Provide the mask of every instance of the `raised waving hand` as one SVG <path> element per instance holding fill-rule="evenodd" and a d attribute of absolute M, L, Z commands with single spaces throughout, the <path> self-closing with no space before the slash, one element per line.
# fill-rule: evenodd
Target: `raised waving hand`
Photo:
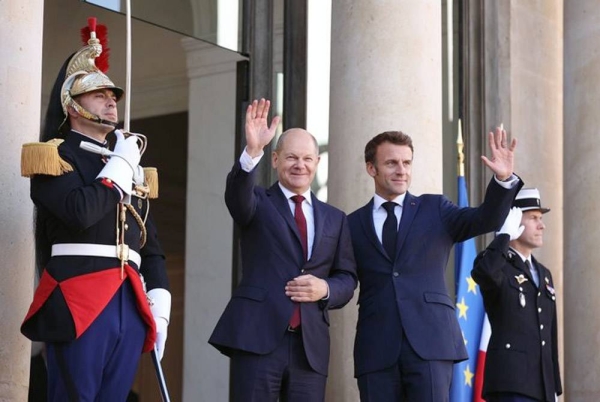
<path fill-rule="evenodd" d="M 499 180 L 503 181 L 509 178 L 514 173 L 514 152 L 517 142 L 513 137 L 509 145 L 507 141 L 507 133 L 503 128 L 497 127 L 495 131 L 488 134 L 488 143 L 491 153 L 490 159 L 483 155 L 481 157 L 486 166 L 488 166 L 494 173 Z"/>
<path fill-rule="evenodd" d="M 245 131 L 247 144 L 246 151 L 252 158 L 260 155 L 264 147 L 270 143 L 274 136 L 275 132 L 280 120 L 280 116 L 275 116 L 272 120 L 270 126 L 268 123 L 268 115 L 270 107 L 270 101 L 264 99 L 254 100 L 248 107 L 246 113 Z"/>

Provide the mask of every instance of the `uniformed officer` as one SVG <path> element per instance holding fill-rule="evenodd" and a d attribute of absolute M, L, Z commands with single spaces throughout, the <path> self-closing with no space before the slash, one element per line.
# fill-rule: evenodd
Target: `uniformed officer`
<path fill-rule="evenodd" d="M 163 252 L 157 238 L 156 229 L 148 213 L 149 181 L 140 165 L 140 137 L 115 130 L 118 120 L 116 105 L 124 93 L 95 64 L 102 52 L 102 46 L 96 35 L 95 21 L 90 21 L 89 43 L 65 62 L 52 91 L 42 140 L 47 142 L 23 145 L 22 174 L 31 178 L 31 196 L 36 208 L 36 249 L 41 278 L 21 330 L 30 339 L 47 343 L 48 401 L 125 401 L 132 385 L 142 352 L 150 351 L 156 345 L 160 357 L 164 351 L 171 304 Z M 109 152 L 107 136 L 114 131 L 117 139 L 113 150 Z"/>
<path fill-rule="evenodd" d="M 497 236 L 475 260 L 471 276 L 480 286 L 492 330 L 485 363 L 483 397 L 487 402 L 515 402 L 538 401 L 554 402 L 557 396 L 562 394 L 558 357 L 557 334 L 556 293 L 550 271 L 533 257 L 532 251 L 542 246 L 545 226 L 541 217 L 550 210 L 541 206 L 539 190 L 533 188 L 524 188 L 517 194 L 513 206 Z"/>

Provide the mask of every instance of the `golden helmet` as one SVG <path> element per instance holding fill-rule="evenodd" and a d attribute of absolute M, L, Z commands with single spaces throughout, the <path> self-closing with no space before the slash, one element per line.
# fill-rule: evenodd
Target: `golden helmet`
<path fill-rule="evenodd" d="M 96 23 L 95 18 L 88 19 L 89 25 L 89 39 L 86 45 L 73 55 L 67 66 L 66 73 L 66 77 L 61 90 L 61 102 L 64 114 L 68 115 L 68 107 L 72 107 L 80 113 L 83 111 L 86 112 L 73 98 L 79 95 L 102 89 L 111 89 L 119 102 L 124 92 L 122 88 L 116 86 L 96 65 L 95 60 L 101 55 L 103 50 L 101 42 L 96 36 Z"/>

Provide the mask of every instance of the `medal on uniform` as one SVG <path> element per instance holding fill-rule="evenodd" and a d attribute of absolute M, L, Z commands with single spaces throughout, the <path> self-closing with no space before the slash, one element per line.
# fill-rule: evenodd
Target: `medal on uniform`
<path fill-rule="evenodd" d="M 529 280 L 522 274 L 514 276 L 514 277 L 518 283 L 519 287 L 519 293 L 518 297 L 519 299 L 519 303 L 523 309 L 526 305 L 526 301 L 525 297 L 523 293 L 523 289 L 520 285 Z"/>
<path fill-rule="evenodd" d="M 546 285 L 546 289 L 547 291 L 550 295 L 552 300 L 555 301 L 556 299 L 555 290 L 548 282 Z"/>
<path fill-rule="evenodd" d="M 526 302 L 524 294 L 521 291 L 519 294 L 519 302 L 522 308 L 525 308 L 526 304 Z"/>
<path fill-rule="evenodd" d="M 515 278 L 517 281 L 520 286 L 523 282 L 528 281 L 528 279 L 522 274 L 515 276 Z"/>

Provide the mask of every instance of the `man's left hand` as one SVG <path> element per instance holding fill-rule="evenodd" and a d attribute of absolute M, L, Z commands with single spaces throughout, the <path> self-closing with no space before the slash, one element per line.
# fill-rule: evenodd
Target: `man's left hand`
<path fill-rule="evenodd" d="M 514 138 L 508 143 L 506 131 L 498 126 L 494 132 L 490 132 L 488 136 L 488 143 L 491 153 L 491 158 L 488 159 L 484 154 L 481 157 L 483 161 L 494 173 L 497 179 L 501 181 L 507 180 L 514 173 L 514 152 L 517 142 Z"/>
<path fill-rule="evenodd" d="M 325 298 L 328 294 L 328 285 L 326 281 L 311 275 L 301 275 L 288 282 L 286 285 L 285 290 L 286 295 L 291 298 L 292 301 L 297 302 L 314 302 Z"/>
<path fill-rule="evenodd" d="M 157 350 L 157 357 L 161 360 L 164 354 L 171 308 L 171 295 L 169 291 L 163 288 L 155 288 L 148 291 L 147 295 L 152 302 L 149 306 L 155 321 L 157 334 L 155 346 Z"/>

